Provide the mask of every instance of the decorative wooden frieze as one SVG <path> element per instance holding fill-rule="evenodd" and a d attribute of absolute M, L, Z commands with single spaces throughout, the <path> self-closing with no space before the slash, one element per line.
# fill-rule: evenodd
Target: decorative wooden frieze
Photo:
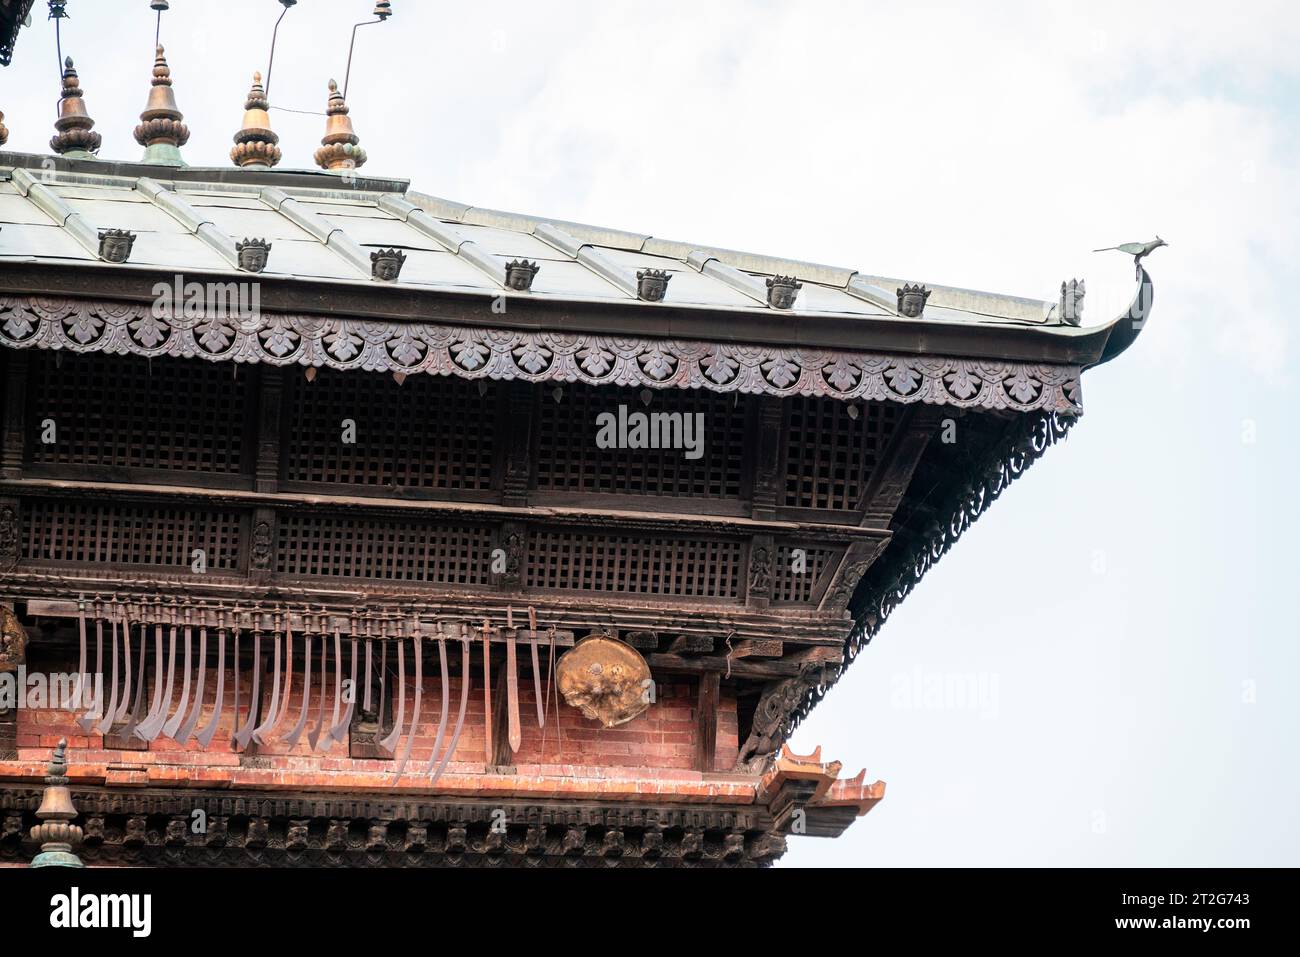
<path fill-rule="evenodd" d="M 497 538 L 497 543 L 490 557 L 492 564 L 492 579 L 498 588 L 510 590 L 518 589 L 521 585 L 523 568 L 527 550 L 527 528 L 523 523 L 507 522 L 500 526 Z"/>
<path fill-rule="evenodd" d="M 6 604 L 0 604 L 0 673 L 15 672 L 26 662 L 26 652 L 28 636 L 13 609 Z"/>
<path fill-rule="evenodd" d="M 765 608 L 770 602 L 772 593 L 773 571 L 776 549 L 773 537 L 768 534 L 753 537 L 749 550 L 747 600 L 752 607 Z"/>
<path fill-rule="evenodd" d="M 27 354 L 10 350 L 4 356 L 5 383 L 3 400 L 4 406 L 3 428 L 0 434 L 0 479 L 21 479 L 25 450 L 25 415 L 27 387 Z"/>
<path fill-rule="evenodd" d="M 21 555 L 21 544 L 20 537 L 21 531 L 20 508 L 19 500 L 14 498 L 0 498 L 0 570 L 12 569 L 18 562 Z"/>
<path fill-rule="evenodd" d="M 532 475 L 533 461 L 532 451 L 534 414 L 536 407 L 536 398 L 531 385 L 523 382 L 508 383 L 508 396 L 505 406 L 506 419 L 503 424 L 505 439 L 503 443 L 502 480 L 502 502 L 508 506 L 522 506 L 527 504 Z"/>
<path fill-rule="evenodd" d="M 274 509 L 258 508 L 253 512 L 249 537 L 248 568 L 250 575 L 256 577 L 267 576 L 274 571 L 274 563 L 277 526 L 277 516 Z"/>
<path fill-rule="evenodd" d="M 1025 411 L 1082 412 L 1078 366 L 879 353 L 469 327 L 264 312 L 256 319 L 154 317 L 150 305 L 101 300 L 0 296 L 0 346 L 156 356 L 171 355 L 218 361 L 330 367 L 340 369 L 558 383 L 704 389 L 716 392 L 782 396 L 799 395 Z"/>
<path fill-rule="evenodd" d="M 773 396 L 765 396 L 759 399 L 754 428 L 756 432 L 753 440 L 752 515 L 755 519 L 770 519 L 775 516 L 779 498 L 783 493 L 781 470 L 781 453 L 783 442 L 784 418 L 781 399 Z"/>
<path fill-rule="evenodd" d="M 281 370 L 266 366 L 261 371 L 258 395 L 257 426 L 257 457 L 255 469 L 255 489 L 259 492 L 274 492 L 278 490 L 281 461 L 282 437 L 284 431 L 283 410 L 284 375 Z"/>
<path fill-rule="evenodd" d="M 858 585 L 876 559 L 888 544 L 890 538 L 882 537 L 876 540 L 865 542 L 855 542 L 845 552 L 826 589 L 818 610 L 834 613 L 846 613 Z"/>

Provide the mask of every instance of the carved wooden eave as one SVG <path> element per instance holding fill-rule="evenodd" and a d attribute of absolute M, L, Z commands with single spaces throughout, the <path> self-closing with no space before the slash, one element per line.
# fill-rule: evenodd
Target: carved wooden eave
<path fill-rule="evenodd" d="M 543 383 L 679 388 L 776 396 L 826 396 L 844 400 L 889 401 L 992 410 L 1080 412 L 1079 366 L 970 360 L 937 356 L 911 357 L 880 353 L 764 347 L 672 339 L 648 339 L 332 318 L 319 315 L 264 314 L 256 318 L 155 316 L 151 307 L 106 299 L 0 296 L 0 346 L 153 357 L 172 356 L 210 361 L 327 367 L 335 369 Z"/>
<path fill-rule="evenodd" d="M 788 834 L 835 837 L 884 798 L 884 783 L 865 784 L 865 770 L 853 779 L 839 779 L 840 762 L 821 763 L 820 752 L 804 758 L 785 750 L 765 777 L 710 775 L 663 780 L 656 777 L 612 776 L 597 768 L 567 768 L 564 775 L 514 775 L 448 774 L 436 792 L 408 788 L 394 794 L 387 771 L 374 762 L 354 761 L 349 774 L 332 790 L 304 786 L 310 778 L 293 772 L 242 766 L 231 767 L 219 785 L 193 783 L 184 767 L 156 764 L 135 768 L 75 765 L 68 772 L 85 839 L 81 853 L 88 864 L 197 866 L 236 865 L 375 867 L 379 866 L 768 867 L 786 852 Z M 44 767 L 36 763 L 0 760 L 0 865 L 31 855 L 29 833 L 40 798 Z"/>
<path fill-rule="evenodd" d="M 18 35 L 29 15 L 35 0 L 0 0 L 0 66 L 8 66 L 12 58 Z"/>

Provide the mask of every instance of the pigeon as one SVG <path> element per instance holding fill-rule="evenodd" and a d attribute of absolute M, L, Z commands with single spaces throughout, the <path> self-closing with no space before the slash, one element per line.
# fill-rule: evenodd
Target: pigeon
<path fill-rule="evenodd" d="M 1168 244 L 1157 235 L 1155 240 L 1145 243 L 1128 243 L 1114 247 L 1109 247 L 1102 249 L 1094 250 L 1094 252 L 1111 251 L 1120 251 L 1135 257 L 1135 264 L 1140 267 L 1141 260 L 1157 249 Z"/>

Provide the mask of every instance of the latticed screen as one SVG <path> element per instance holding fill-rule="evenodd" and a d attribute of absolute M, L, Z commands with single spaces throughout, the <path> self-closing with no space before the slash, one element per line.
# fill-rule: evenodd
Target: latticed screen
<path fill-rule="evenodd" d="M 214 473 L 241 473 L 245 467 L 241 447 L 244 430 L 249 375 L 232 376 L 230 367 L 170 358 L 150 359 L 97 355 L 62 355 L 43 350 L 30 351 L 27 446 L 30 463 L 124 468 L 128 467 Z"/>
<path fill-rule="evenodd" d="M 691 541 L 671 539 L 578 534 L 536 529 L 530 536 L 526 581 L 528 587 L 686 597 L 734 599 L 739 597 L 742 566 L 742 546 L 734 541 Z"/>
<path fill-rule="evenodd" d="M 566 390 L 559 404 L 546 391 L 539 399 L 536 484 L 543 491 L 723 498 L 739 498 L 742 494 L 747 412 L 746 399 L 698 390 L 655 392 L 648 408 L 642 401 L 638 389 L 577 386 Z M 702 457 L 689 460 L 682 448 L 598 448 L 598 418 L 603 412 L 618 415 L 620 406 L 626 407 L 627 413 L 662 414 L 678 417 L 682 427 L 674 434 L 702 443 Z M 703 413 L 702 432 L 686 432 L 685 416 Z"/>
<path fill-rule="evenodd" d="M 456 585 L 485 585 L 490 582 L 492 539 L 490 528 L 443 526 L 428 523 L 356 519 L 330 516 L 281 515 L 279 522 L 277 572 L 289 575 L 404 581 Z"/>
<path fill-rule="evenodd" d="M 401 385 L 387 375 L 320 370 L 315 383 L 294 375 L 288 395 L 290 426 L 285 445 L 286 479 L 290 481 L 380 487 L 481 490 L 492 488 L 493 456 L 499 387 L 491 386 L 480 396 L 478 383 L 424 375 L 412 376 Z"/>
<path fill-rule="evenodd" d="M 201 550 L 208 571 L 236 571 L 239 565 L 240 513 L 179 508 L 88 505 L 74 502 L 29 500 L 22 503 L 23 559 L 64 563 L 192 567 L 195 549 Z"/>
<path fill-rule="evenodd" d="M 776 549 L 776 565 L 773 571 L 771 601 L 779 603 L 806 603 L 812 600 L 818 580 L 830 562 L 839 558 L 840 552 L 803 546 L 781 545 Z M 796 562 L 796 550 L 802 551 L 802 561 Z"/>
<path fill-rule="evenodd" d="M 854 419 L 845 403 L 826 398 L 794 397 L 784 402 L 788 438 L 786 460 L 786 506 L 838 510 L 854 510 L 860 507 L 868 482 L 898 424 L 899 410 L 894 406 L 883 402 L 856 406 L 858 417 Z"/>

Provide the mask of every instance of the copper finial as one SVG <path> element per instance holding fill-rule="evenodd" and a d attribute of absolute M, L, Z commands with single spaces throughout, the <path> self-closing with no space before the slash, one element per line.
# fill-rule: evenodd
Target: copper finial
<path fill-rule="evenodd" d="M 40 852 L 32 862 L 31 867 L 64 867 L 79 868 L 84 866 L 74 851 L 83 839 L 83 830 L 71 823 L 78 815 L 72 800 L 68 784 L 66 756 L 67 740 L 61 738 L 52 757 L 45 780 L 46 785 L 41 804 L 35 815 L 41 823 L 30 831 L 31 839 L 39 844 Z"/>
<path fill-rule="evenodd" d="M 75 158 L 89 158 L 100 148 L 102 140 L 100 134 L 93 132 L 95 122 L 88 114 L 72 58 L 65 59 L 65 66 L 58 118 L 55 123 L 57 133 L 50 141 L 52 152 Z"/>
<path fill-rule="evenodd" d="M 170 165 L 183 165 L 178 149 L 188 141 L 190 129 L 182 122 L 183 115 L 178 108 L 173 90 L 170 69 L 165 58 L 163 46 L 158 44 L 152 78 L 152 87 L 145 110 L 141 114 L 141 123 L 134 130 L 135 140 L 146 148 L 143 162 Z"/>
<path fill-rule="evenodd" d="M 315 161 L 322 168 L 328 170 L 342 170 L 358 168 L 367 161 L 366 151 L 359 146 L 359 138 L 355 133 L 349 115 L 349 109 L 335 81 L 331 80 L 329 84 L 330 96 L 328 102 L 326 132 L 322 140 L 322 145 L 314 154 Z"/>
<path fill-rule="evenodd" d="M 242 128 L 234 137 L 235 144 L 230 155 L 235 165 L 242 167 L 268 168 L 279 164 L 282 154 L 278 145 L 279 137 L 270 129 L 269 102 L 262 84 L 262 74 L 256 71 L 246 102 Z"/>
<path fill-rule="evenodd" d="M 8 136 L 8 130 L 3 121 L 4 119 L 4 115 L 3 111 L 0 111 L 0 147 L 4 146 L 7 142 Z"/>

